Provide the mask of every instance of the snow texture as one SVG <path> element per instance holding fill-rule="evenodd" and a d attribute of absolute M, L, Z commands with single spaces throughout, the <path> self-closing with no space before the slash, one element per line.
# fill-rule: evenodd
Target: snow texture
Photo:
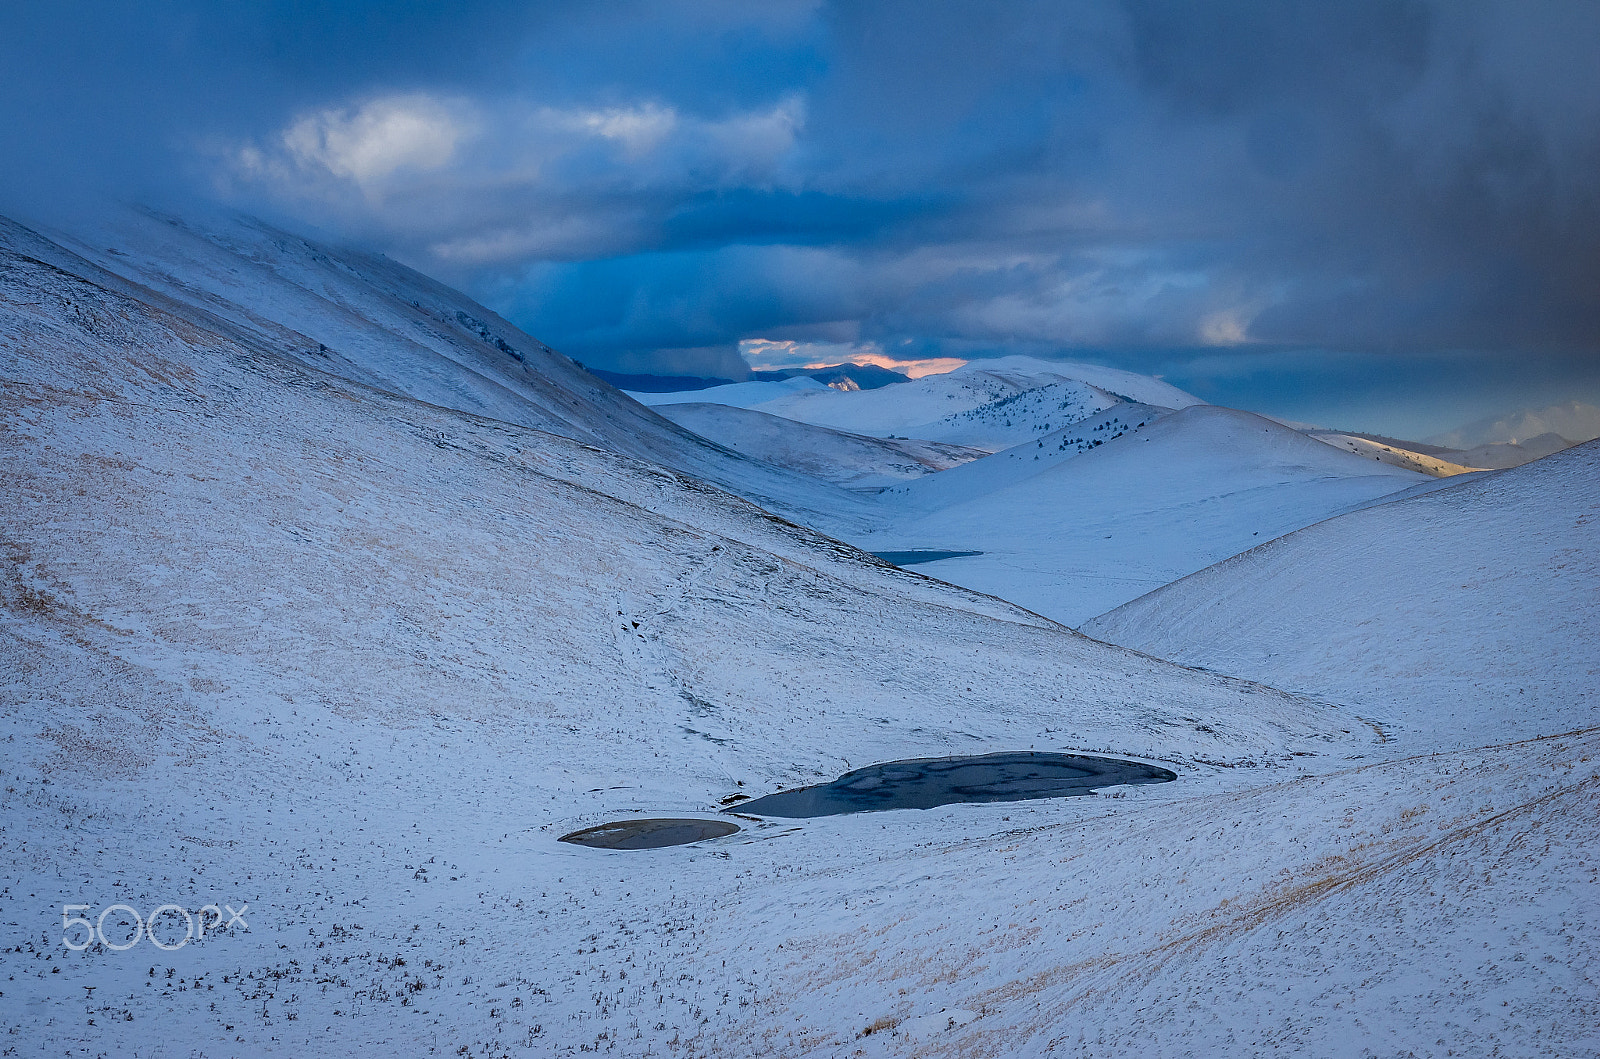
<path fill-rule="evenodd" d="M 1485 695 L 1466 750 L 1459 727 L 1401 684 L 1369 713 L 1100 644 L 1006 601 L 898 570 L 725 490 L 781 492 L 785 509 L 883 503 L 728 451 L 649 414 L 459 296 L 394 265 L 230 220 L 222 233 L 142 218 L 124 239 L 77 239 L 87 257 L 10 225 L 0 229 L 0 872 L 0 1027 L 16 1054 L 702 1056 L 1597 1054 L 1599 1050 L 1600 743 L 1589 707 L 1546 705 L 1562 734 L 1529 738 L 1522 699 Z M 1223 410 L 1189 408 L 990 494 L 996 521 L 1023 487 L 1060 489 L 1063 521 L 1111 517 L 1174 541 L 1181 507 L 1219 549 L 1249 522 L 1205 519 L 1238 493 L 1307 501 L 1287 514 L 1261 503 L 1262 530 L 1422 479 Z M 1111 752 L 1172 767 L 1179 780 L 1086 798 L 746 824 L 738 835 L 670 849 L 621 853 L 558 843 L 565 832 L 630 815 L 708 816 L 731 799 L 822 780 L 875 760 L 1024 749 Z M 1515 596 L 1518 652 L 1591 599 L 1559 585 L 1593 576 L 1588 508 L 1544 532 L 1536 524 L 1593 463 L 1489 479 L 1322 523 L 1354 527 L 1346 545 L 1411 554 L 1425 589 L 1449 561 L 1462 584 L 1496 585 L 1510 550 L 1530 542 L 1539 578 L 1513 573 L 1499 596 L 1458 589 L 1457 638 Z M 248 906 L 246 922 L 174 951 L 63 946 L 62 905 L 200 905 Z M 1389 511 L 1434 511 L 1438 532 L 1473 522 L 1487 537 L 1420 538 Z M 1443 645 L 1433 670 L 1478 668 L 1471 636 Z M 1279 595 L 1246 606 L 1293 619 L 1313 602 Z M 1336 641 L 1352 668 L 1384 647 Z M 1494 514 L 1502 482 L 1517 485 L 1518 512 Z M 1404 655 L 1417 633 L 1397 620 L 1383 626 Z M 1220 480 L 1176 495 L 1186 472 Z"/>
<path fill-rule="evenodd" d="M 1149 594 L 1085 625 L 1089 634 L 1188 664 L 1224 671 L 1356 706 L 1388 727 L 1450 730 L 1448 744 L 1540 735 L 1600 722 L 1600 642 L 1593 625 L 1600 610 L 1600 442 L 1592 442 L 1518 468 L 1377 506 L 1295 532 Z"/>
<path fill-rule="evenodd" d="M 852 488 L 881 487 L 953 468 L 989 454 L 983 450 L 952 444 L 911 439 L 889 439 L 868 437 L 811 425 L 729 405 L 705 403 L 675 403 L 656 406 L 661 415 L 707 439 L 760 460 Z"/>
<path fill-rule="evenodd" d="M 917 548 L 983 551 L 983 555 L 951 559 L 921 567 L 945 580 L 1001 596 L 1071 626 L 1269 539 L 1409 487 L 1437 483 L 1423 475 L 1340 451 L 1257 415 L 1199 404 L 1161 418 L 1133 433 L 1123 429 L 1145 418 L 1119 419 L 1127 405 L 1065 435 L 1075 445 L 1020 446 L 989 473 L 998 456 L 898 488 L 904 510 L 882 530 L 852 539 L 873 552 Z M 1102 438 L 1106 443 L 1079 454 L 1080 445 Z M 928 512 L 923 500 L 939 505 Z"/>
<path fill-rule="evenodd" d="M 908 437 L 999 450 L 1081 420 L 1124 401 L 1177 409 L 1203 402 L 1159 380 L 1111 368 L 1014 356 L 970 363 L 956 371 L 871 390 L 841 392 L 811 380 L 735 384 L 684 393 L 632 395 L 655 407 L 677 403 L 717 403 L 758 410 L 788 419 L 863 435 Z"/>

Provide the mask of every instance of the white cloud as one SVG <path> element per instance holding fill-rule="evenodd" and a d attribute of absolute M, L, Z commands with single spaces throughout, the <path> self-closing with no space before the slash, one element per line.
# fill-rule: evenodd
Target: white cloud
<path fill-rule="evenodd" d="M 618 200 L 649 193 L 779 184 L 804 124 L 805 107 L 798 96 L 788 96 L 769 107 L 706 118 L 652 100 L 626 106 L 554 108 L 512 98 L 466 100 L 423 94 L 378 97 L 302 113 L 273 135 L 221 148 L 225 178 L 351 221 L 353 215 L 423 237 L 442 258 L 479 264 L 589 245 L 609 227 L 631 232 L 632 218 Z M 583 202 L 609 198 L 605 218 L 570 219 Z"/>
<path fill-rule="evenodd" d="M 771 173 L 794 147 L 805 120 L 805 107 L 799 96 L 788 96 L 767 110 L 741 112 L 715 119 L 685 114 L 670 106 L 649 102 L 629 107 L 616 107 L 599 110 L 540 108 L 530 123 L 530 135 L 540 151 L 560 153 L 580 145 L 572 140 L 599 139 L 620 147 L 620 160 L 631 168 L 632 177 L 674 178 L 692 172 L 724 179 Z"/>
<path fill-rule="evenodd" d="M 473 122 L 464 105 L 447 103 L 423 94 L 373 99 L 353 108 L 322 110 L 299 117 L 278 137 L 288 156 L 302 168 L 321 169 L 365 187 L 377 184 L 403 170 L 429 171 L 444 169 L 455 160 L 459 146 L 473 135 Z"/>
<path fill-rule="evenodd" d="M 736 161 L 746 166 L 761 168 L 775 167 L 793 149 L 805 122 L 805 106 L 800 96 L 790 96 L 768 111 L 736 115 L 723 121 L 703 123 L 702 135 L 716 154 L 729 161 Z"/>
<path fill-rule="evenodd" d="M 636 108 L 613 108 L 601 111 L 547 112 L 556 117 L 559 122 L 621 144 L 630 155 L 638 156 L 651 151 L 672 135 L 679 125 L 678 113 L 672 108 L 649 103 Z"/>

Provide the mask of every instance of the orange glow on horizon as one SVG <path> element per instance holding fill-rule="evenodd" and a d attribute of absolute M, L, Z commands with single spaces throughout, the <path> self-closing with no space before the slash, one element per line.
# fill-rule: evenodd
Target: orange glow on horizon
<path fill-rule="evenodd" d="M 900 372 L 912 379 L 954 371 L 968 363 L 965 359 L 949 357 L 939 358 L 898 358 L 885 354 L 877 343 L 829 342 L 809 342 L 753 338 L 739 341 L 740 355 L 756 370 L 768 370 L 799 367 L 804 370 L 814 370 L 846 363 L 863 366 L 870 365 Z"/>
<path fill-rule="evenodd" d="M 966 360 L 958 358 L 933 358 L 906 360 L 897 359 L 881 354 L 857 353 L 844 358 L 844 362 L 860 365 L 872 365 L 900 372 L 912 379 L 951 372 L 967 364 Z M 825 361 L 804 365 L 805 369 L 810 370 L 833 366 Z"/>

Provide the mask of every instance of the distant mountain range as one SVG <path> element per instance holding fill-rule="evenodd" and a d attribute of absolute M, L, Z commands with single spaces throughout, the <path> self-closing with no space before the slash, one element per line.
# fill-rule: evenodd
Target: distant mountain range
<path fill-rule="evenodd" d="M 1530 440 L 1548 434 L 1554 434 L 1565 440 L 1568 446 L 1600 437 L 1600 407 L 1572 400 L 1537 410 L 1523 409 L 1505 416 L 1483 419 L 1451 431 L 1425 439 L 1430 443 L 1458 450 L 1469 450 L 1483 445 L 1515 444 L 1524 445 Z"/>
<path fill-rule="evenodd" d="M 774 382 L 803 377 L 813 378 L 832 388 L 848 391 L 873 389 L 910 380 L 907 375 L 874 365 L 860 365 L 848 363 L 814 368 L 804 368 L 749 372 L 744 380 L 710 377 L 620 373 L 585 366 L 590 373 L 620 389 L 641 393 L 670 393 L 694 391 L 743 381 Z"/>

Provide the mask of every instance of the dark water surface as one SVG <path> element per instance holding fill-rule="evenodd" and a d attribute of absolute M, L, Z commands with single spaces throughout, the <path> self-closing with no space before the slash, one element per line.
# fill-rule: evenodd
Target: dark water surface
<path fill-rule="evenodd" d="M 948 804 L 999 802 L 1088 795 L 1095 789 L 1116 785 L 1169 782 L 1178 778 L 1172 771 L 1142 763 L 1082 755 L 1034 752 L 1016 752 L 967 757 L 916 759 L 873 765 L 844 774 L 830 783 L 773 794 L 743 803 L 735 810 L 741 814 L 793 818 L 812 817 L 901 808 L 932 808 Z"/>
<path fill-rule="evenodd" d="M 725 836 L 739 831 L 740 827 L 726 821 L 685 818 L 656 818 L 619 821 L 577 831 L 561 837 L 560 841 L 596 848 L 626 850 L 653 849 Z"/>
<path fill-rule="evenodd" d="M 952 558 L 980 555 L 985 553 L 978 551 L 907 550 L 909 551 L 888 551 L 870 553 L 882 560 L 896 566 L 906 566 Z"/>

